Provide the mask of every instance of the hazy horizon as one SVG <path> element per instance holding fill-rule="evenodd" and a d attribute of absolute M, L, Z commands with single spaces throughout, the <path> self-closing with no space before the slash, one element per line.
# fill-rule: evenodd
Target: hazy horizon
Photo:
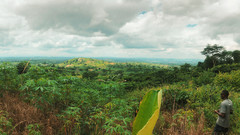
<path fill-rule="evenodd" d="M 164 58 L 187 59 L 204 59 L 200 52 L 209 44 L 217 44 L 225 47 L 225 49 L 231 51 L 236 50 L 240 50 L 240 25 L 239 21 L 240 9 L 240 0 L 234 0 L 231 1 L 219 0 L 193 1 L 189 0 L 182 1 L 170 0 L 132 0 L 131 1 L 121 0 L 112 1 L 106 0 L 79 1 L 73 0 L 17 0 L 2 0 L 0 4 L 0 57 L 32 57 L 36 56 L 51 57 L 107 57 L 130 58 L 137 58 L 141 57 L 148 58 Z"/>
<path fill-rule="evenodd" d="M 30 61 L 36 64 L 37 63 L 47 62 L 54 61 L 54 63 L 62 63 L 65 61 L 75 58 L 90 58 L 94 59 L 107 61 L 112 62 L 118 62 L 122 63 L 129 62 L 146 63 L 170 65 L 182 65 L 186 63 L 193 65 L 197 65 L 199 61 L 200 62 L 202 62 L 205 60 L 201 59 L 186 59 L 168 58 L 140 58 L 142 57 L 134 58 L 129 58 L 111 57 L 53 57 L 43 56 L 25 57 L 1 57 L 0 55 L 0 62 L 15 62 L 26 61 Z M 39 62 L 36 62 L 37 61 Z"/>

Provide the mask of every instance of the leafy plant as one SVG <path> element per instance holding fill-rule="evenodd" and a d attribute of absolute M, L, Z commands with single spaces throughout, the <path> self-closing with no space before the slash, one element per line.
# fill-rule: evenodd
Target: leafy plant
<path fill-rule="evenodd" d="M 28 69 L 31 67 L 30 61 L 26 62 L 28 61 L 23 61 L 17 64 L 18 74 L 20 74 L 27 73 Z"/>
<path fill-rule="evenodd" d="M 144 97 L 141 104 L 140 103 L 139 111 L 134 121 L 133 125 L 133 129 L 132 134 L 135 135 L 148 135 L 152 134 L 153 129 L 157 121 L 159 114 L 161 105 L 162 95 L 162 90 L 153 90 L 149 92 L 144 96 Z"/>
<path fill-rule="evenodd" d="M 17 91 L 19 83 L 18 85 L 18 79 L 19 79 L 17 75 L 17 71 L 15 67 L 12 64 L 8 63 L 4 63 L 0 65 L 0 95 L 3 91 L 3 90 L 12 92 Z"/>
<path fill-rule="evenodd" d="M 239 92 L 240 90 L 239 91 L 240 83 L 240 77 L 239 79 L 240 74 L 240 70 L 236 70 L 238 71 L 232 71 L 231 73 L 227 73 L 221 74 L 223 73 L 218 74 L 214 79 L 214 84 L 223 88 L 228 89 L 230 90 Z"/>
<path fill-rule="evenodd" d="M 83 124 L 84 121 L 82 120 L 81 109 L 78 107 L 68 107 L 61 115 L 57 115 L 64 121 L 64 124 L 62 128 L 62 129 L 65 134 L 70 134 L 79 133 L 81 132 L 81 128 Z"/>
<path fill-rule="evenodd" d="M 191 95 L 190 96 L 190 92 L 181 89 L 182 86 L 178 84 L 179 85 L 174 85 L 171 87 L 167 89 L 164 89 L 164 98 L 163 96 L 164 103 L 163 108 L 167 109 L 168 110 L 172 110 L 174 105 L 175 108 L 183 107 L 187 104 L 187 100 L 189 99 Z"/>
<path fill-rule="evenodd" d="M 26 128 L 28 132 L 28 135 L 43 135 L 41 133 L 39 124 L 29 124 Z"/>
<path fill-rule="evenodd" d="M 30 102 L 35 104 L 34 105 L 40 109 L 44 110 L 44 112 L 45 112 L 50 109 L 52 109 L 48 107 L 51 106 L 54 108 L 60 103 L 61 103 L 60 98 L 62 95 L 61 91 L 60 90 L 57 85 L 57 82 L 54 80 L 50 80 L 42 78 L 41 78 L 37 80 L 27 80 L 27 82 L 21 88 L 22 93 L 26 98 L 28 101 L 32 101 Z"/>
<path fill-rule="evenodd" d="M 0 134 L 3 135 L 8 135 L 12 129 L 13 128 L 12 121 L 12 120 L 8 118 L 8 113 L 4 111 L 0 110 Z"/>

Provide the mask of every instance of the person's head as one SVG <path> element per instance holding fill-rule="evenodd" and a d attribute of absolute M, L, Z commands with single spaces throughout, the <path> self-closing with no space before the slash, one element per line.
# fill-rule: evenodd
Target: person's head
<path fill-rule="evenodd" d="M 227 99 L 229 95 L 229 92 L 227 90 L 223 90 L 221 93 L 221 98 L 223 99 Z"/>

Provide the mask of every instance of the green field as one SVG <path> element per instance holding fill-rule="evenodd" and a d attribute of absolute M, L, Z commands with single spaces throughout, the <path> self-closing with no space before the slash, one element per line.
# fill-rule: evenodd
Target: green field
<path fill-rule="evenodd" d="M 215 65 L 209 66 L 206 61 L 195 66 L 186 63 L 178 66 L 173 66 L 149 63 L 125 62 L 124 63 L 118 62 L 99 60 L 91 58 L 75 58 L 59 63 L 53 63 L 49 62 L 43 63 L 32 63 L 32 61 L 18 62 L 3 62 L 0 66 L 0 124 L 0 134 L 27 134 L 42 135 L 52 134 L 69 135 L 82 134 L 86 135 L 109 134 L 122 134 L 126 135 L 131 134 L 134 119 L 138 111 L 140 102 L 145 94 L 151 90 L 163 90 L 163 94 L 162 105 L 158 121 L 154 129 L 153 134 L 185 134 L 189 135 L 194 134 L 211 134 L 215 124 L 217 116 L 213 111 L 218 109 L 221 102 L 220 94 L 223 89 L 230 91 L 230 98 L 233 102 L 234 113 L 231 117 L 231 123 L 230 134 L 240 134 L 240 79 L 240 63 L 233 60 L 230 64 L 226 61 L 222 61 Z"/>

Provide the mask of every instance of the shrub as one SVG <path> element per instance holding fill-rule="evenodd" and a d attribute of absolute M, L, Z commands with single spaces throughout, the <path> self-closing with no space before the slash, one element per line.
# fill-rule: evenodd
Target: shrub
<path fill-rule="evenodd" d="M 88 72 L 84 72 L 82 76 L 84 78 L 89 79 L 93 79 L 97 77 L 98 75 L 98 73 L 94 71 L 86 71 Z"/>
<path fill-rule="evenodd" d="M 204 71 L 199 77 L 193 78 L 194 85 L 195 84 L 198 86 L 206 85 L 207 84 L 211 84 L 213 82 L 214 78 L 216 75 L 215 73 L 208 71 Z"/>
<path fill-rule="evenodd" d="M 13 129 L 12 120 L 8 118 L 8 113 L 4 111 L 0 110 L 0 133 L 1 135 L 5 135 L 10 134 L 12 127 Z"/>
<path fill-rule="evenodd" d="M 222 73 L 230 72 L 234 70 L 239 70 L 240 66 L 240 63 L 235 63 L 233 64 L 225 64 L 216 66 L 211 69 L 212 72 L 217 73 L 221 72 Z"/>
<path fill-rule="evenodd" d="M 0 91 L 1 89 L 0 93 L 1 93 L 3 89 L 4 90 L 11 91 L 12 92 L 18 89 L 18 78 L 16 68 L 12 65 L 8 63 L 4 63 L 0 65 Z"/>
<path fill-rule="evenodd" d="M 184 107 L 187 103 L 187 101 L 189 98 L 191 93 L 187 91 L 182 90 L 178 88 L 173 88 L 175 87 L 168 89 L 164 89 L 163 103 L 164 101 L 163 108 L 164 108 L 168 110 L 172 110 L 173 107 L 176 108 Z"/>
<path fill-rule="evenodd" d="M 21 62 L 17 64 L 18 74 L 28 73 L 27 72 L 28 70 L 31 66 L 30 62 L 24 61 Z"/>
<path fill-rule="evenodd" d="M 238 71 L 233 71 L 230 73 L 221 73 L 217 75 L 214 79 L 214 84 L 223 88 L 223 89 L 227 89 L 231 91 L 235 91 L 239 92 L 240 90 L 240 70 L 236 70 Z"/>

